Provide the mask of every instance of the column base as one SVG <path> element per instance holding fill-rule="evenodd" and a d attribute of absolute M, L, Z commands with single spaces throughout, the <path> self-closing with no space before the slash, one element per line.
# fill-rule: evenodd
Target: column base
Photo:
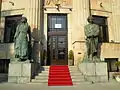
<path fill-rule="evenodd" d="M 107 63 L 103 62 L 98 62 L 100 63 L 80 63 L 79 65 L 79 69 L 82 73 L 87 81 L 90 81 L 94 83 L 99 82 L 108 82 L 108 76 L 107 67 Z"/>
<path fill-rule="evenodd" d="M 13 62 L 15 63 L 10 63 L 9 66 L 8 80 L 9 83 L 15 83 L 19 84 L 22 83 L 20 84 L 25 83 L 29 83 L 31 80 L 32 68 L 32 64 L 28 62 L 16 62 L 18 63 Z"/>

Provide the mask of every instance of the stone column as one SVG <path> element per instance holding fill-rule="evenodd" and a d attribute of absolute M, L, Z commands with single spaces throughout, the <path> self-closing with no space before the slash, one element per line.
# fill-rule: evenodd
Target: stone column
<path fill-rule="evenodd" d="M 112 0 L 112 10 L 113 20 L 113 24 L 112 22 L 113 26 L 114 30 L 113 28 L 114 32 L 113 35 L 114 33 L 114 41 L 116 42 L 120 42 L 120 34 L 119 36 L 120 30 L 119 31 L 120 25 L 119 26 L 120 19 L 120 3 L 119 5 L 120 1 L 120 0 Z"/>
<path fill-rule="evenodd" d="M 84 40 L 85 42 L 84 27 L 87 23 L 87 19 L 89 15 L 89 0 L 73 0 L 73 6 L 72 19 L 72 23 L 73 21 L 72 26 L 73 24 L 72 28 L 73 26 L 72 31 L 72 41 L 73 45 L 74 55 L 75 59 L 74 57 L 75 61 L 74 59 L 74 64 L 77 64 L 80 59 L 82 60 L 82 55 L 83 57 L 85 47 L 85 43 Z"/>
<path fill-rule="evenodd" d="M 76 35 L 74 35 L 75 37 L 73 38 L 76 40 L 80 41 L 84 41 L 84 27 L 87 23 L 87 18 L 89 15 L 89 0 L 73 0 L 73 29 L 74 27 L 73 32 L 74 34 L 78 33 L 76 34 L 80 34 L 76 36 Z M 74 32 L 75 30 L 77 32 L 75 33 Z"/>
<path fill-rule="evenodd" d="M 72 17 L 71 13 L 67 15 L 68 17 L 68 53 L 72 48 Z"/>
<path fill-rule="evenodd" d="M 40 62 L 40 46 L 41 48 L 40 43 L 41 35 L 40 34 L 42 30 L 42 29 L 41 25 L 42 27 L 41 23 L 41 17 L 42 13 L 41 15 L 42 11 L 41 12 L 42 1 L 40 0 L 28 0 L 29 2 L 29 6 L 27 6 L 25 12 L 25 16 L 28 18 L 28 22 L 31 28 L 32 39 L 33 49 L 33 58 L 37 61 L 35 62 Z"/>

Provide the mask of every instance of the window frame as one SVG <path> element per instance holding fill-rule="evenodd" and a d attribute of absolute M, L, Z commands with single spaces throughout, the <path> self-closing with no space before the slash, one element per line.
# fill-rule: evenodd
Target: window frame
<path fill-rule="evenodd" d="M 48 14 L 48 32 L 53 31 L 67 31 L 67 14 Z M 63 26 L 64 24 L 64 27 L 60 28 L 54 28 L 56 27 L 52 28 L 51 29 L 52 22 L 51 18 L 54 17 L 56 19 L 55 23 L 52 24 L 61 24 Z M 59 20 L 57 19 L 61 19 L 62 22 L 60 23 L 58 23 Z M 52 27 L 53 27 L 53 26 L 52 25 Z"/>
<path fill-rule="evenodd" d="M 103 20 L 103 24 L 101 24 L 95 23 L 95 21 L 93 22 L 98 25 L 99 25 L 100 28 L 102 27 L 104 29 L 100 29 L 100 32 L 99 38 L 99 42 L 109 42 L 109 38 L 108 27 L 107 17 L 95 15 L 93 15 L 94 20 L 96 19 L 97 22 L 97 17 L 99 21 L 101 19 L 102 20 L 103 18 L 104 22 Z"/>

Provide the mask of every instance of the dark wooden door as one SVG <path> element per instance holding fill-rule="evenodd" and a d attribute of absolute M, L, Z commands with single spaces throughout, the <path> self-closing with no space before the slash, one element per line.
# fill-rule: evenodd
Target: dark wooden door
<path fill-rule="evenodd" d="M 54 65 L 66 65 L 67 63 L 67 36 L 49 36 L 49 46 L 50 54 L 49 52 L 50 56 L 51 64 Z"/>

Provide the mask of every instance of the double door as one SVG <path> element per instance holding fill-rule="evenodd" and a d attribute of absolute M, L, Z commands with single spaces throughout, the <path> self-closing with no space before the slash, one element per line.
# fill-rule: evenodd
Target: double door
<path fill-rule="evenodd" d="M 49 40 L 48 44 L 49 50 L 50 54 L 49 52 L 50 56 L 49 54 L 50 58 L 49 56 L 51 63 L 50 61 L 51 65 L 66 65 L 67 63 L 67 36 L 61 36 L 57 35 L 59 36 L 49 36 L 48 40 Z"/>

